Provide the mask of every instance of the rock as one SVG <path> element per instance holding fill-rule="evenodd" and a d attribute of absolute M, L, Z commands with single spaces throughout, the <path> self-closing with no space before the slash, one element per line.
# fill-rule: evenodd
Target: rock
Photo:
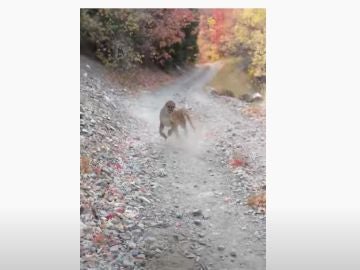
<path fill-rule="evenodd" d="M 259 101 L 263 100 L 263 96 L 260 93 L 256 92 L 257 93 L 249 94 L 245 94 L 239 97 L 239 99 L 247 102 L 252 102 Z"/>
<path fill-rule="evenodd" d="M 221 245 L 220 245 L 216 248 L 220 251 L 221 251 L 225 250 L 225 246 Z"/>
<path fill-rule="evenodd" d="M 176 218 L 181 219 L 182 217 L 182 213 L 178 212 L 176 214 Z"/>
<path fill-rule="evenodd" d="M 148 244 L 152 244 L 156 242 L 158 240 L 154 237 L 148 236 L 150 237 L 146 237 L 145 240 L 145 242 Z"/>
<path fill-rule="evenodd" d="M 251 97 L 251 102 L 257 101 L 261 101 L 263 98 L 261 94 L 257 92 L 258 93 L 254 93 Z"/>
<path fill-rule="evenodd" d="M 199 226 L 203 223 L 199 220 L 194 220 L 194 224 L 198 226 Z"/>
<path fill-rule="evenodd" d="M 136 248 L 136 244 L 134 242 L 130 241 L 129 243 L 128 241 L 128 245 L 130 249 L 135 249 Z"/>
<path fill-rule="evenodd" d="M 164 177 L 168 175 L 167 174 L 165 170 L 164 169 L 160 169 L 158 172 L 158 174 L 160 177 Z"/>
<path fill-rule="evenodd" d="M 206 220 L 210 219 L 210 214 L 208 213 L 204 213 L 203 215 L 203 219 Z"/>
<path fill-rule="evenodd" d="M 126 240 L 130 240 L 131 239 L 131 235 L 129 233 L 125 232 L 126 233 L 119 233 L 119 235 L 122 239 Z"/>
<path fill-rule="evenodd" d="M 146 204 L 151 204 L 151 201 L 143 196 L 139 196 L 138 198 L 142 201 L 148 203 Z"/>
<path fill-rule="evenodd" d="M 119 250 L 120 246 L 119 245 L 115 245 L 111 247 L 110 246 L 110 251 L 113 252 L 115 252 Z"/>
<path fill-rule="evenodd" d="M 187 253 L 186 252 L 185 257 L 191 259 L 196 257 L 197 256 L 191 253 Z"/>
<path fill-rule="evenodd" d="M 139 254 L 135 257 L 138 259 L 145 260 L 145 258 L 146 258 L 144 254 Z"/>
<path fill-rule="evenodd" d="M 192 215 L 195 216 L 200 216 L 202 213 L 201 209 L 194 209 L 196 210 L 192 211 Z"/>
<path fill-rule="evenodd" d="M 87 227 L 81 220 L 80 222 L 80 230 L 83 230 L 87 228 Z"/>
<path fill-rule="evenodd" d="M 134 260 L 132 256 L 127 255 L 126 257 L 125 255 L 122 262 L 124 266 L 129 267 L 134 267 Z"/>
<path fill-rule="evenodd" d="M 230 253 L 230 256 L 235 257 L 238 255 L 236 253 L 233 249 Z"/>

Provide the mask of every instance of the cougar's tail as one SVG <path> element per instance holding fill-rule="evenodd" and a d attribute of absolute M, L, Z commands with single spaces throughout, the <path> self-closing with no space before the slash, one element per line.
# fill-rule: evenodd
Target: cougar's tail
<path fill-rule="evenodd" d="M 193 129 L 194 131 L 195 129 L 195 128 L 188 113 L 186 112 L 184 113 L 188 121 Z"/>

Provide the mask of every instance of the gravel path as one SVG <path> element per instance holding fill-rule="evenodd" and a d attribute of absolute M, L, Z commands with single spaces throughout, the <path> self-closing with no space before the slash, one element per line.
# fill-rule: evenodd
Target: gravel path
<path fill-rule="evenodd" d="M 239 100 L 211 95 L 204 91 L 205 85 L 214 75 L 218 69 L 217 65 L 200 66 L 177 80 L 155 91 L 132 94 L 106 83 L 106 71 L 98 64 L 82 56 L 81 64 L 81 155 L 88 157 L 92 170 L 81 175 L 81 269 L 220 269 L 265 269 L 266 236 L 265 231 L 266 215 L 249 207 L 246 202 L 249 195 L 260 191 L 265 185 L 265 120 L 246 117 L 241 111 L 248 105 Z M 178 106 L 189 108 L 197 131 L 189 130 L 189 136 L 180 140 L 173 137 L 166 141 L 158 135 L 159 111 L 168 98 L 174 100 Z M 243 166 L 230 166 L 233 158 L 246 160 L 247 164 Z"/>

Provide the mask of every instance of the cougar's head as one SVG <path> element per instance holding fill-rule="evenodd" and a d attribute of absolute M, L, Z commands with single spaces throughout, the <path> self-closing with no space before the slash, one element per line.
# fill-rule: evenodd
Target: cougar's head
<path fill-rule="evenodd" d="M 176 107 L 175 102 L 174 103 L 171 99 L 170 101 L 167 101 L 165 105 L 169 113 L 173 112 L 175 108 Z"/>

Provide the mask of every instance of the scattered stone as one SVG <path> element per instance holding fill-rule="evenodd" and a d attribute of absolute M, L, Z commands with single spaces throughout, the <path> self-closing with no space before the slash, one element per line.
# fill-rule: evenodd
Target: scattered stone
<path fill-rule="evenodd" d="M 203 215 L 203 219 L 206 220 L 210 219 L 210 214 L 208 213 L 204 213 Z"/>
<path fill-rule="evenodd" d="M 139 254 L 135 257 L 138 259 L 145 260 L 146 256 L 145 258 L 145 254 Z"/>
<path fill-rule="evenodd" d="M 167 171 L 166 173 L 165 169 L 160 169 L 158 173 L 159 176 L 162 177 L 166 177 L 167 175 Z"/>
<path fill-rule="evenodd" d="M 115 252 L 119 250 L 120 246 L 119 245 L 115 245 L 111 247 L 110 250 L 111 252 Z"/>
<path fill-rule="evenodd" d="M 238 255 L 236 253 L 233 249 L 230 253 L 230 256 L 235 257 Z"/>
<path fill-rule="evenodd" d="M 151 201 L 143 196 L 139 196 L 138 198 L 142 201 L 148 203 L 146 204 L 151 204 Z"/>
<path fill-rule="evenodd" d="M 132 256 L 124 256 L 123 260 L 122 262 L 124 266 L 129 267 L 134 267 L 134 260 Z"/>
<path fill-rule="evenodd" d="M 203 223 L 199 220 L 194 220 L 194 224 L 198 226 L 199 226 Z"/>
<path fill-rule="evenodd" d="M 192 211 L 192 215 L 195 216 L 200 216 L 202 213 L 201 209 L 194 209 L 196 210 Z"/>
<path fill-rule="evenodd" d="M 155 237 L 147 237 L 145 240 L 146 243 L 148 244 L 152 244 L 156 242 L 157 241 Z"/>
<path fill-rule="evenodd" d="M 197 256 L 191 253 L 187 253 L 186 252 L 185 257 L 191 259 L 196 257 Z"/>
<path fill-rule="evenodd" d="M 136 244 L 133 242 L 132 241 L 128 242 L 128 244 L 129 248 L 134 249 L 136 248 Z"/>

